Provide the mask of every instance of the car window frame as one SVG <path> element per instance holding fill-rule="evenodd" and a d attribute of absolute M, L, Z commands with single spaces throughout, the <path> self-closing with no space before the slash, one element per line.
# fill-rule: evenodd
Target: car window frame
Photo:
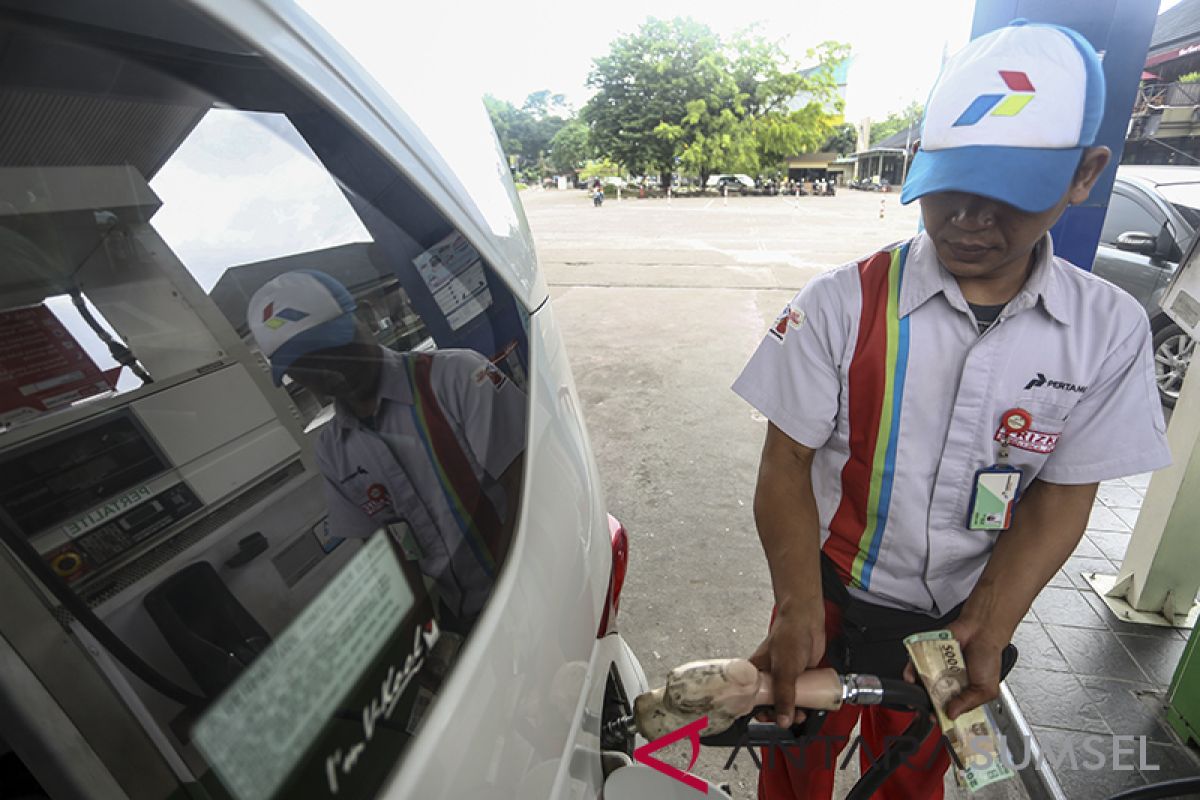
<path fill-rule="evenodd" d="M 1166 199 L 1159 194 L 1155 185 L 1145 185 L 1139 180 L 1118 174 L 1114 184 L 1113 195 L 1122 194 L 1156 217 L 1161 217 L 1168 226 L 1168 231 L 1175 246 L 1172 258 L 1151 260 L 1160 263 L 1164 263 L 1174 266 L 1181 262 L 1184 254 L 1188 252 L 1196 240 L 1197 231 L 1176 211 Z M 1105 242 L 1101 240 L 1100 246 L 1116 247 L 1115 242 Z M 1159 231 L 1149 231 L 1153 236 Z"/>

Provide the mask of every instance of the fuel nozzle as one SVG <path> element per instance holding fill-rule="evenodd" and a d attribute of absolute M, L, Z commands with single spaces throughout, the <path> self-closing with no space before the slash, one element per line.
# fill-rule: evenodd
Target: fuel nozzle
<path fill-rule="evenodd" d="M 610 749 L 609 743 L 616 743 L 625 741 L 638 732 L 634 714 L 626 714 L 618 717 L 604 724 L 601 729 L 601 740 L 603 749 Z"/>
<path fill-rule="evenodd" d="M 656 739 L 706 715 L 709 721 L 699 735 L 710 736 L 725 731 L 739 718 L 752 712 L 756 707 L 774 705 L 772 678 L 744 659 L 718 659 L 690 663 L 674 669 L 668 674 L 666 685 L 635 698 L 633 718 L 637 731 L 648 740 Z M 795 707 L 816 710 L 836 710 L 850 696 L 858 697 L 872 690 L 867 682 L 848 683 L 831 668 L 804 671 L 797 679 L 795 689 Z"/>
<path fill-rule="evenodd" d="M 878 705 L 884 701 L 884 689 L 881 679 L 875 675 L 866 675 L 850 673 L 841 676 L 842 686 L 842 702 L 857 705 Z"/>

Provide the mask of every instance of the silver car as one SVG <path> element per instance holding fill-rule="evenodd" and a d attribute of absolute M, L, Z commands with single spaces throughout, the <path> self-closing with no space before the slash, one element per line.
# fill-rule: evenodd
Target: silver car
<path fill-rule="evenodd" d="M 1092 271 L 1126 290 L 1144 306 L 1151 320 L 1157 386 L 1164 405 L 1173 407 L 1178 397 L 1195 343 L 1163 311 L 1160 302 L 1183 255 L 1189 250 L 1200 227 L 1200 167 L 1127 165 L 1119 166 Z"/>

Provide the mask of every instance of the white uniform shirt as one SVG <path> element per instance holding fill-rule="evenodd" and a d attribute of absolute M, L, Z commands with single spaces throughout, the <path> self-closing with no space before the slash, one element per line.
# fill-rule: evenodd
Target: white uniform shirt
<path fill-rule="evenodd" d="M 1154 381 L 1150 330 L 1146 314 L 1132 297 L 1109 283 L 1054 257 L 1049 236 L 1038 245 L 1036 263 L 1025 285 L 988 331 L 981 336 L 955 279 L 940 265 L 932 242 L 925 234 L 815 278 L 795 297 L 773 325 L 732 388 L 792 439 L 816 451 L 812 479 L 820 518 L 822 547 L 848 579 L 852 594 L 881 605 L 944 614 L 969 596 L 1001 532 L 967 530 L 966 523 L 976 470 L 997 463 L 1000 420 L 1006 410 L 1021 407 L 1033 415 L 1030 430 L 1010 443 L 1009 463 L 1023 470 L 1022 491 L 1035 478 L 1059 484 L 1084 484 L 1161 468 L 1169 463 L 1163 417 Z"/>
<path fill-rule="evenodd" d="M 455 614 L 471 616 L 479 612 L 494 582 L 495 565 L 490 563 L 478 528 L 483 516 L 477 504 L 462 503 L 463 493 L 470 494 L 472 481 L 485 492 L 500 521 L 516 498 L 505 498 L 496 480 L 525 448 L 526 395 L 481 355 L 471 350 L 440 350 L 425 356 L 385 351 L 373 427 L 366 426 L 341 404 L 331 422 L 321 431 L 317 449 L 318 464 L 325 481 L 331 535 L 346 537 L 367 537 L 384 525 L 407 523 L 419 548 L 421 570 L 436 581 L 441 597 Z M 439 419 L 450 428 L 472 474 L 454 474 L 452 459 L 436 457 Z M 423 356 L 431 366 L 424 389 L 414 367 Z M 421 407 L 430 398 L 438 408 Z"/>

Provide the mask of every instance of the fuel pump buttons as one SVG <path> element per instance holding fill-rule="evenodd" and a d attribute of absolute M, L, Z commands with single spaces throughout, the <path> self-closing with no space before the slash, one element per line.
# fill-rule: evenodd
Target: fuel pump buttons
<path fill-rule="evenodd" d="M 247 564 L 268 549 L 269 543 L 265 536 L 260 532 L 255 532 L 243 538 L 238 543 L 238 553 L 224 562 L 225 566 L 231 568 L 238 568 Z"/>

